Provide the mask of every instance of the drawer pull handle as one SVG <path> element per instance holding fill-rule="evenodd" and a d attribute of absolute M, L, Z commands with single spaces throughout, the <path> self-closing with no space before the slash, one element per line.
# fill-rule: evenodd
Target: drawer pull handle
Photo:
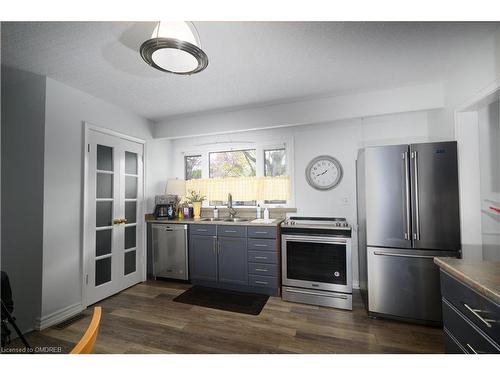
<path fill-rule="evenodd" d="M 466 344 L 466 345 L 468 348 L 472 353 L 473 354 L 487 354 L 484 352 L 480 351 L 476 351 L 470 344 Z"/>
<path fill-rule="evenodd" d="M 262 231 L 257 231 L 254 233 L 259 234 L 267 234 L 270 232 Z"/>
<path fill-rule="evenodd" d="M 268 245 L 264 244 L 254 244 L 255 247 L 268 247 Z"/>
<path fill-rule="evenodd" d="M 267 259 L 267 257 L 265 256 L 255 256 L 255 259 Z"/>
<path fill-rule="evenodd" d="M 225 233 L 237 233 L 237 231 L 235 230 L 224 230 Z"/>
<path fill-rule="evenodd" d="M 463 303 L 464 307 L 468 310 L 477 318 L 484 324 L 489 328 L 492 328 L 492 326 L 489 321 L 483 318 L 479 313 L 483 312 L 482 310 L 476 309 L 471 308 L 470 306 L 465 303 Z"/>
<path fill-rule="evenodd" d="M 269 282 L 260 281 L 256 280 L 255 282 L 256 284 L 260 284 L 267 285 L 268 283 Z"/>
<path fill-rule="evenodd" d="M 269 270 L 265 269 L 256 268 L 255 271 L 265 272 L 269 272 L 267 271 Z"/>
<path fill-rule="evenodd" d="M 195 229 L 199 232 L 207 232 L 207 229 Z"/>

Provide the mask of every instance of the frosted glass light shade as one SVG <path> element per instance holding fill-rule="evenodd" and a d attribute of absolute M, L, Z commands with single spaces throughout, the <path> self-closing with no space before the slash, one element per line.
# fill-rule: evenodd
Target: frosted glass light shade
<path fill-rule="evenodd" d="M 158 22 L 151 36 L 151 39 L 156 38 L 169 38 L 176 39 L 182 41 L 188 42 L 198 47 L 201 47 L 200 42 L 195 29 L 190 23 L 186 22 Z"/>
<path fill-rule="evenodd" d="M 159 22 L 154 29 L 150 39 L 146 41 L 142 44 L 140 49 L 141 55 L 147 64 L 161 71 L 179 74 L 193 74 L 202 71 L 208 64 L 208 58 L 201 48 L 200 40 L 196 29 L 192 23 L 188 22 Z"/>

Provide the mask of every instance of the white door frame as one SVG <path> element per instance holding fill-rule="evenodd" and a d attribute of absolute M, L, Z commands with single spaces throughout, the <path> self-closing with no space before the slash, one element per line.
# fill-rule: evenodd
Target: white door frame
<path fill-rule="evenodd" d="M 87 249 L 86 236 L 86 226 L 88 218 L 88 201 L 87 184 L 89 164 L 89 160 L 88 144 L 90 131 L 98 132 L 141 144 L 143 147 L 142 190 L 142 197 L 143 201 L 141 205 L 142 209 L 137 212 L 137 220 L 144 220 L 145 202 L 146 204 L 145 188 L 146 182 L 145 178 L 146 164 L 146 140 L 124 134 L 110 129 L 94 125 L 85 121 L 83 122 L 84 134 L 84 141 L 82 149 L 83 155 L 83 186 L 82 184 L 83 198 L 82 200 L 83 210 L 81 244 L 81 252 L 80 261 L 81 265 L 80 270 L 82 305 L 84 309 L 88 306 L 87 301 L 87 283 L 86 276 L 88 272 L 86 261 L 89 249 Z M 142 281 L 146 281 L 147 257 L 147 226 L 143 224 L 143 229 L 142 244 L 143 248 L 141 274 Z"/>
<path fill-rule="evenodd" d="M 477 250 L 482 247 L 481 191 L 480 180 L 479 137 L 479 126 L 478 113 L 479 109 L 499 99 L 500 95 L 500 78 L 480 91 L 456 109 L 454 113 L 455 125 L 455 136 L 458 146 L 459 175 L 467 171 L 469 178 L 460 178 L 460 209 L 463 258 L 471 260 L 480 260 L 481 256 Z M 472 173 L 474 177 L 470 177 Z"/>

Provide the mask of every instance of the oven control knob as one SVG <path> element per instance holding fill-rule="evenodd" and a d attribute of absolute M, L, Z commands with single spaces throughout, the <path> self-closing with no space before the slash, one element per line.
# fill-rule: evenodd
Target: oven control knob
<path fill-rule="evenodd" d="M 344 222 L 343 225 L 343 227 L 348 227 L 348 223 L 346 222 Z"/>

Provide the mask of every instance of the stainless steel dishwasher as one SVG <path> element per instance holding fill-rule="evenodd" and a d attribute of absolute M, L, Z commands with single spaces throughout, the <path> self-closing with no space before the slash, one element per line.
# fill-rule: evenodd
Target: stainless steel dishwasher
<path fill-rule="evenodd" d="M 153 276 L 185 280 L 188 280 L 188 259 L 187 234 L 188 226 L 180 224 L 152 224 L 152 245 L 153 267 Z"/>

